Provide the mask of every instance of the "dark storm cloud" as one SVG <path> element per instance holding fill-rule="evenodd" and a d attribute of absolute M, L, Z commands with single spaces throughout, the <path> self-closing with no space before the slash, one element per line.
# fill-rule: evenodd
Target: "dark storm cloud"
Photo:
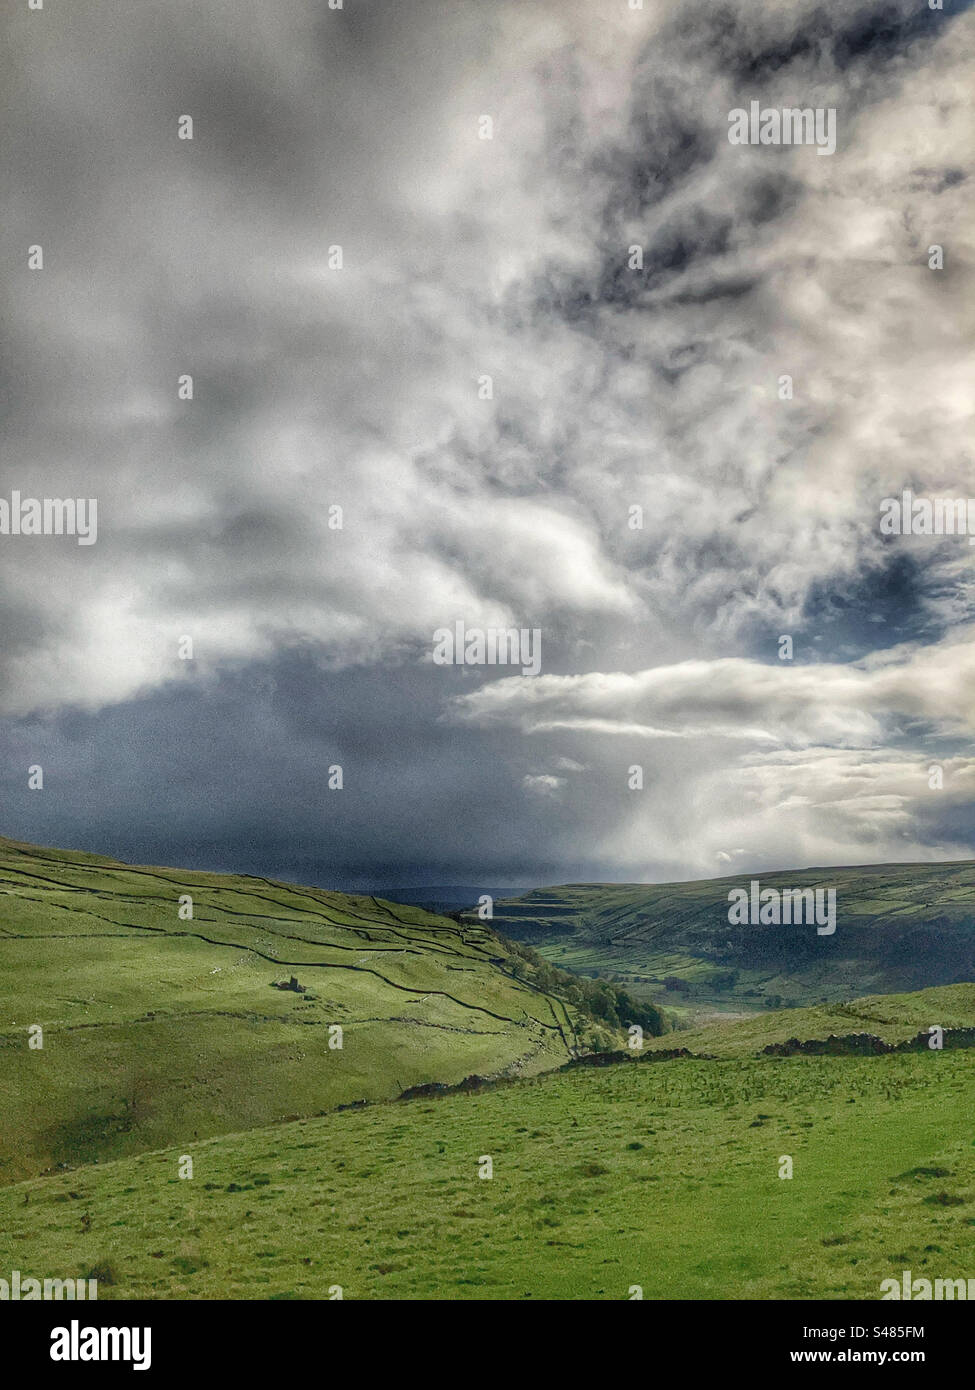
<path fill-rule="evenodd" d="M 64 715 L 53 721 L 8 724 L 2 743 L 4 832 L 43 843 L 62 840 L 129 859 L 151 856 L 188 867 L 208 866 L 348 886 L 423 882 L 420 866 L 437 883 L 459 883 L 472 864 L 487 877 L 513 885 L 559 871 L 563 836 L 580 832 L 582 807 L 559 809 L 524 787 L 539 765 L 536 751 L 502 733 L 469 732 L 429 717 L 448 691 L 458 693 L 471 684 L 471 672 L 402 666 L 392 678 L 378 680 L 372 668 L 325 672 L 310 656 L 293 653 L 193 691 L 161 691 L 143 700 L 92 715 Z M 46 769 L 44 793 L 27 790 L 26 766 L 38 763 Z M 328 790 L 330 767 L 343 767 L 343 789 Z"/>

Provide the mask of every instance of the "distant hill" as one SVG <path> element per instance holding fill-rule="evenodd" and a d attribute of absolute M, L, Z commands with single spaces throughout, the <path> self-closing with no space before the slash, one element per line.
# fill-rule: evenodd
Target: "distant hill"
<path fill-rule="evenodd" d="M 39 848 L 0 838 L 0 1183 L 56 1167 L 96 1161 L 401 1094 L 403 1090 L 431 1083 L 456 1084 L 468 1076 L 529 1076 L 561 1065 L 580 1047 L 606 1045 L 618 1024 L 601 996 L 591 995 L 604 1014 L 595 1019 L 573 977 L 561 992 L 559 974 L 524 950 L 506 947 L 483 922 L 464 927 L 411 906 L 256 878 L 132 866 L 90 854 Z"/>
<path fill-rule="evenodd" d="M 577 884 L 541 889 L 494 904 L 493 927 L 508 938 L 529 942 L 549 961 L 579 971 L 620 977 L 630 992 L 673 1003 L 754 1008 L 836 1000 L 866 993 L 902 992 L 975 979 L 975 860 L 948 863 L 898 864 L 840 868 L 815 868 L 668 884 Z M 748 887 L 753 877 L 765 888 L 836 887 L 838 924 L 834 935 L 821 936 L 807 926 L 731 926 L 728 920 L 729 890 Z"/>
<path fill-rule="evenodd" d="M 413 887 L 384 886 L 375 888 L 375 894 L 385 900 L 417 906 L 434 913 L 456 912 L 475 908 L 481 895 L 488 894 L 495 898 L 512 894 L 513 890 L 465 885 L 440 885 Z"/>

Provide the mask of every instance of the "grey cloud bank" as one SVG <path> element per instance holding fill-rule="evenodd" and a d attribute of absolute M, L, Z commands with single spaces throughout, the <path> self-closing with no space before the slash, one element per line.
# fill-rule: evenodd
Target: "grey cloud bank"
<path fill-rule="evenodd" d="M 0 543 L 0 779 L 8 834 L 161 860 L 182 857 L 248 869 L 250 854 L 301 877 L 394 882 L 679 877 L 740 868 L 971 855 L 975 791 L 970 757 L 975 609 L 971 548 L 949 535 L 885 534 L 877 523 L 882 498 L 974 496 L 971 392 L 972 217 L 966 150 L 975 25 L 964 7 L 660 4 L 599 12 L 584 2 L 384 5 L 164 0 L 147 10 L 91 1 L 11 18 L 0 109 L 6 186 L 0 497 L 99 499 L 98 544 Z M 461 618 L 469 630 L 539 630 L 542 674 L 430 664 L 431 634 Z M 728 112 L 834 110 L 836 147 L 730 144 Z M 45 765 L 45 792 L 26 791 L 26 766 Z M 626 768 L 645 763 L 645 791 L 627 793 Z M 328 793 L 327 766 L 343 763 L 345 790 Z M 795 662 L 777 660 L 780 634 L 794 637 Z M 926 785 L 933 761 L 947 770 L 937 796 Z M 943 270 L 928 269 L 931 243 L 945 248 Z M 45 266 L 31 271 L 26 250 L 40 243 Z"/>

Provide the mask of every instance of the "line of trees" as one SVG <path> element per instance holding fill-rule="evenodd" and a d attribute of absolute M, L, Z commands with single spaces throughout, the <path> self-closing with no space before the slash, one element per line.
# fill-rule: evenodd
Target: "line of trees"
<path fill-rule="evenodd" d="M 526 944 L 501 938 L 510 954 L 515 960 L 514 973 L 537 987 L 566 1001 L 614 1029 L 624 1028 L 637 1023 L 649 1036 L 659 1036 L 669 1030 L 665 1014 L 654 1003 L 637 1001 L 619 985 L 603 978 L 592 979 L 563 970 L 553 965 Z"/>

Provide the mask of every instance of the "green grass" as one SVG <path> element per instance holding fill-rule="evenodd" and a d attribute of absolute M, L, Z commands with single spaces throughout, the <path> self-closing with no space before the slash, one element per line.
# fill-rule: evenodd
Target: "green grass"
<path fill-rule="evenodd" d="M 898 1043 L 937 1023 L 948 1029 L 975 1026 L 975 984 L 959 983 L 911 994 L 828 1002 L 647 1040 L 639 1061 L 555 1071 L 597 1027 L 554 973 L 476 923 L 465 927 L 411 908 L 257 879 L 145 869 L 0 840 L 0 1275 L 99 1278 L 101 1298 L 322 1298 L 339 1285 L 348 1299 L 623 1299 L 638 1284 L 647 1298 L 877 1298 L 882 1280 L 908 1269 L 935 1279 L 975 1276 L 975 1049 L 868 1056 L 759 1056 L 768 1043 L 864 1032 Z M 431 1082 L 454 1084 L 473 1073 L 500 1078 L 498 1085 L 429 1099 L 393 1100 L 403 1089 Z M 687 935 L 659 955 L 706 978 L 715 962 L 692 954 Z M 655 1059 L 654 1050 L 683 1046 L 713 1059 Z M 194 896 L 193 921 L 178 918 L 179 895 Z M 308 994 L 271 988 L 294 973 Z M 344 1028 L 343 1049 L 329 1049 L 329 1026 Z M 28 1047 L 30 1026 L 43 1026 L 44 1048 Z M 793 1159 L 793 1178 L 778 1176 L 784 1155 Z M 493 1178 L 477 1176 L 485 1155 L 493 1160 Z M 186 1155 L 194 1176 L 179 1177 Z"/>
<path fill-rule="evenodd" d="M 574 884 L 538 890 L 494 905 L 493 927 L 508 938 L 527 941 L 547 959 L 565 969 L 619 978 L 633 997 L 688 1007 L 697 1013 L 834 1002 L 867 993 L 901 993 L 975 978 L 975 861 L 936 864 L 907 864 L 805 869 L 672 884 Z M 838 925 L 834 935 L 819 937 L 813 927 L 732 927 L 728 921 L 728 892 L 748 885 L 754 876 L 764 888 L 836 887 Z M 690 986 L 686 994 L 667 991 L 663 983 L 668 976 L 682 979 Z"/>
<path fill-rule="evenodd" d="M 405 1088 L 430 1082 L 456 1083 L 469 1075 L 529 1075 L 564 1063 L 576 1041 L 577 1010 L 532 983 L 525 968 L 485 926 L 462 927 L 414 908 L 252 878 L 133 867 L 90 856 L 0 842 L 0 1184 L 67 1164 L 86 1163 L 329 1110 L 337 1105 L 396 1096 Z M 309 992 L 301 994 L 271 988 L 294 974 Z M 193 920 L 179 919 L 179 898 L 193 897 Z M 43 1028 L 43 1049 L 30 1049 L 28 1029 Z M 333 1024 L 343 1029 L 342 1050 L 330 1046 Z"/>
<path fill-rule="evenodd" d="M 948 1029 L 971 1028 L 975 1022 L 975 984 L 959 984 L 907 994 L 871 996 L 845 1003 L 781 1010 L 732 1022 L 678 1031 L 645 1041 L 648 1051 L 682 1047 L 694 1053 L 704 1053 L 721 1058 L 753 1056 L 770 1044 L 794 1039 L 817 1040 L 866 1033 L 892 1044 L 902 1043 L 935 1025 Z"/>
<path fill-rule="evenodd" d="M 64 1277 L 107 1266 L 115 1283 L 100 1289 L 100 1298 L 324 1298 L 338 1284 L 348 1299 L 622 1299 L 636 1283 L 648 1298 L 877 1298 L 881 1280 L 906 1268 L 935 1277 L 975 1275 L 975 1052 L 850 1058 L 650 1062 L 550 1075 L 482 1092 L 429 1101 L 389 1103 L 213 1140 L 20 1184 L 0 1192 L 0 1268 Z M 176 1162 L 184 1150 L 194 1159 L 194 1178 L 180 1180 Z M 493 1158 L 494 1178 L 477 1177 L 484 1155 Z M 793 1159 L 793 1178 L 778 1177 L 783 1154 Z"/>

